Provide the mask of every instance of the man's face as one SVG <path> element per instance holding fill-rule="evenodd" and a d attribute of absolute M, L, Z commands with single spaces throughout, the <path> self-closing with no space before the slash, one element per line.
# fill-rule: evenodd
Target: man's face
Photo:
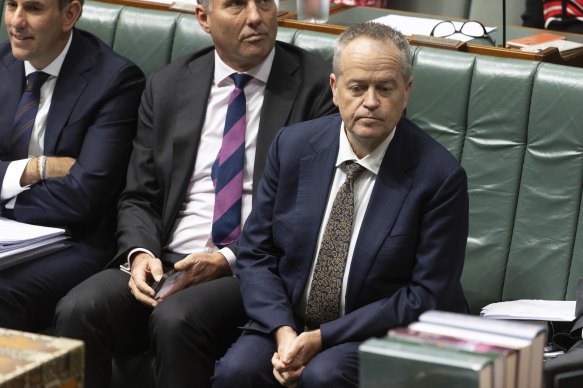
<path fill-rule="evenodd" d="M 239 71 L 246 71 L 262 62 L 274 46 L 277 29 L 277 9 L 274 0 L 211 0 L 212 6 L 210 13 L 205 12 L 201 5 L 197 6 L 197 17 L 204 30 L 211 34 L 217 53 L 226 64 Z"/>
<path fill-rule="evenodd" d="M 13 55 L 20 60 L 28 60 L 36 69 L 42 69 L 51 63 L 60 53 L 66 45 L 70 31 L 73 27 L 80 13 L 80 4 L 76 1 L 72 1 L 61 10 L 58 0 L 7 0 L 5 10 L 4 18 L 11 45 Z"/>
<path fill-rule="evenodd" d="M 373 151 L 378 145 L 390 135 L 407 105 L 408 97 L 412 81 L 403 79 L 402 70 L 402 57 L 397 47 L 392 43 L 382 42 L 365 37 L 359 37 L 351 42 L 345 47 L 340 60 L 340 74 L 331 74 L 330 81 L 334 102 L 338 107 L 345 126 L 347 136 L 357 156 L 361 158 Z"/>

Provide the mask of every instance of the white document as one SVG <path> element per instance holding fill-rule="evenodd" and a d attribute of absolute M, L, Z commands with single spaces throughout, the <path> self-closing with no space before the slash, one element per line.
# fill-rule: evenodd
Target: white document
<path fill-rule="evenodd" d="M 66 232 L 64 229 L 49 227 L 27 224 L 0 217 L 0 251 L 4 247 L 9 247 L 14 244 L 18 244 L 45 239 L 51 237 L 62 235 Z"/>
<path fill-rule="evenodd" d="M 429 36 L 434 27 L 443 20 L 397 15 L 387 15 L 373 20 L 371 21 L 384 24 L 396 29 L 406 36 L 408 36 L 416 34 Z M 446 38 L 467 42 L 475 38 L 467 36 L 460 33 L 456 33 Z M 457 30 L 461 29 L 463 22 L 453 21 L 452 22 Z M 486 27 L 487 32 L 493 31 L 496 27 Z"/>
<path fill-rule="evenodd" d="M 507 319 L 528 320 L 551 321 L 573 321 L 575 318 L 575 301 L 524 300 L 517 300 L 513 301 L 508 301 L 489 304 L 482 309 L 481 314 L 484 318 L 493 319 Z"/>
<path fill-rule="evenodd" d="M 520 49 L 522 51 L 536 53 L 550 47 L 555 47 L 561 52 L 565 52 L 583 47 L 583 44 L 576 42 L 564 40 L 556 40 L 554 41 L 546 42 L 534 45 L 527 46 Z"/>

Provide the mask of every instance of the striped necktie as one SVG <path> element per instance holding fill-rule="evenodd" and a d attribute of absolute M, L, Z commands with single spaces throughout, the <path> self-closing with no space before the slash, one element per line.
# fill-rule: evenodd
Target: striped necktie
<path fill-rule="evenodd" d="M 246 108 L 246 98 L 243 89 L 252 77 L 246 74 L 235 73 L 230 76 L 234 81 L 235 87 L 229 99 L 222 143 L 218 156 L 212 168 L 211 175 L 215 189 L 215 201 L 212 230 L 212 240 L 217 247 L 221 248 L 234 242 L 239 236 L 241 229 L 241 213 L 243 186 L 243 174 L 245 154 Z"/>
<path fill-rule="evenodd" d="M 38 71 L 30 74 L 27 78 L 27 84 L 24 92 L 21 98 L 16 114 L 11 136 L 11 145 L 10 158 L 14 160 L 26 158 L 28 155 L 28 149 L 33 127 L 37 113 L 40 100 L 40 88 L 50 75 L 46 73 Z"/>
<path fill-rule="evenodd" d="M 354 182 L 366 168 L 354 162 L 346 162 L 347 178 L 336 194 L 325 230 L 314 271 L 307 304 L 305 320 L 307 329 L 317 329 L 322 324 L 333 320 L 339 317 L 342 285 L 352 232 L 354 205 Z"/>

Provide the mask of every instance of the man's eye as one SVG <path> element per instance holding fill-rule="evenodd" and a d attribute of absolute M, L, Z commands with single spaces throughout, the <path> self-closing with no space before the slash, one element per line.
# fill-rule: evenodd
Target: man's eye
<path fill-rule="evenodd" d="M 239 0 L 235 0 L 228 2 L 226 5 L 227 8 L 239 8 L 244 7 L 244 2 Z"/>
<path fill-rule="evenodd" d="M 354 94 L 363 93 L 361 92 L 365 89 L 364 88 L 358 85 L 352 85 L 350 86 L 349 87 L 349 91 Z"/>

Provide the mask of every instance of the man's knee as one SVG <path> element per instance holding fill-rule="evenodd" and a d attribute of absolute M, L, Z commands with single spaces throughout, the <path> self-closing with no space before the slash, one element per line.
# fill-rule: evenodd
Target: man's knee
<path fill-rule="evenodd" d="M 334 349 L 330 351 L 325 351 L 320 353 L 310 361 L 302 372 L 298 383 L 298 387 L 307 388 L 314 387 L 314 388 L 330 386 L 339 388 L 358 387 L 358 361 L 357 348 L 352 344 L 339 345 L 341 349 Z"/>
<path fill-rule="evenodd" d="M 256 383 L 257 373 L 248 365 L 228 356 L 228 352 L 227 355 L 219 360 L 215 365 L 215 373 L 212 379 L 213 388 L 219 388 L 223 387 L 227 388 L 234 387 L 254 387 Z"/>
<path fill-rule="evenodd" d="M 105 323 L 111 321 L 109 315 L 115 315 L 114 311 L 110 311 L 112 307 L 115 311 L 116 305 L 122 306 L 111 296 L 126 291 L 124 283 L 128 281 L 122 276 L 120 276 L 121 271 L 110 269 L 99 273 L 85 280 L 68 292 L 58 303 L 56 308 L 54 321 L 56 328 L 58 334 L 72 336 L 79 330 L 97 325 L 101 322 Z M 118 288 L 123 287 L 122 291 Z"/>
<path fill-rule="evenodd" d="M 167 300 L 160 303 L 154 308 L 150 317 L 149 327 L 151 335 L 155 337 L 157 333 L 161 333 L 165 336 L 170 336 L 174 333 L 178 335 L 184 333 L 184 330 L 191 330 L 187 327 L 189 326 L 186 307 L 190 310 L 191 306 L 183 306 L 181 308 L 172 302 L 172 297 Z"/>

